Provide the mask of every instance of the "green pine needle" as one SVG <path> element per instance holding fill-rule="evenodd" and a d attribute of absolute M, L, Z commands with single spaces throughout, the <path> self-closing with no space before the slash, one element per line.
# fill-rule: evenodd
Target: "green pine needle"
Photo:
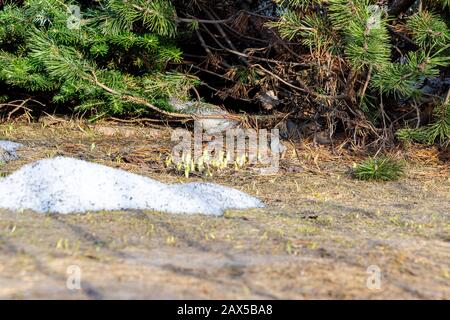
<path fill-rule="evenodd" d="M 399 139 L 409 141 L 415 141 L 421 143 L 430 145 L 436 143 L 444 146 L 450 144 L 450 103 L 446 104 L 448 105 L 441 104 L 436 107 L 434 114 L 434 122 L 426 126 L 415 129 L 406 128 L 398 130 L 396 134 Z"/>
<path fill-rule="evenodd" d="M 426 11 L 421 11 L 409 17 L 407 21 L 407 27 L 412 36 L 413 40 L 421 47 L 425 49 L 428 48 L 437 48 L 439 49 L 444 47 L 450 43 L 450 31 L 445 22 L 434 13 Z"/>
<path fill-rule="evenodd" d="M 354 166 L 354 173 L 355 177 L 361 180 L 370 180 L 387 181 L 396 180 L 403 175 L 403 165 L 399 162 L 395 160 L 385 157 L 379 158 L 370 158 L 366 160 L 360 164 Z"/>

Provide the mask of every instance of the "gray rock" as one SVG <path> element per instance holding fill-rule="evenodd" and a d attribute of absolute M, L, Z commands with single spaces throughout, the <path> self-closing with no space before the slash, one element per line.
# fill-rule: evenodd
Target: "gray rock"
<path fill-rule="evenodd" d="M 199 103 L 191 101 L 184 102 L 176 98 L 171 98 L 170 102 L 174 109 L 179 112 L 196 115 L 198 118 L 198 123 L 202 126 L 206 133 L 211 135 L 220 133 L 230 129 L 234 129 L 239 125 L 238 121 L 226 118 L 231 115 L 226 111 L 215 105 L 202 102 Z"/>

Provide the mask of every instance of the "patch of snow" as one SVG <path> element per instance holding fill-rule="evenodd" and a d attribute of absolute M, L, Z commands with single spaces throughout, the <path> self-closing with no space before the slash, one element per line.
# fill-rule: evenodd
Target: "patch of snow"
<path fill-rule="evenodd" d="M 58 157 L 41 160 L 27 165 L 4 178 L 0 179 L 0 207 L 12 210 L 20 210 L 29 209 L 43 213 L 59 213 L 63 214 L 105 210 L 147 209 L 172 213 L 191 214 L 221 215 L 226 209 L 243 209 L 261 207 L 265 206 L 260 200 L 238 190 L 211 183 L 192 183 L 168 185 L 152 179 L 118 169 L 67 157 Z"/>
<path fill-rule="evenodd" d="M 17 159 L 18 157 L 16 153 L 17 149 L 18 149 L 24 145 L 10 141 L 4 140 L 0 140 L 0 162 L 6 162 Z"/>

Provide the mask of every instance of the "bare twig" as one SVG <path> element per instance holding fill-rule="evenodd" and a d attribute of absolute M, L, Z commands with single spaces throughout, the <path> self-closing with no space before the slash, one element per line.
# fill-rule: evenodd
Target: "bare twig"
<path fill-rule="evenodd" d="M 298 79 L 297 80 L 300 84 L 303 87 L 298 87 L 286 81 L 277 75 L 258 64 L 255 64 L 254 67 L 258 67 L 265 72 L 272 76 L 286 85 L 296 90 L 307 93 L 317 98 L 322 99 L 329 99 L 333 100 L 338 99 L 343 99 L 347 98 L 347 94 L 335 95 L 324 95 L 316 92 L 309 88 L 305 83 Z"/>

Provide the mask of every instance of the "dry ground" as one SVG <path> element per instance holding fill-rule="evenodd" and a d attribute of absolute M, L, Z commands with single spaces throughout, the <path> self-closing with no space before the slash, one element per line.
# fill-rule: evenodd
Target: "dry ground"
<path fill-rule="evenodd" d="M 219 173 L 209 180 L 238 188 L 260 197 L 268 206 L 264 209 L 227 212 L 224 217 L 187 216 L 143 211 L 93 213 L 62 216 L 0 210 L 0 298 L 15 299 L 33 298 L 96 299 L 124 298 L 213 299 L 351 299 L 355 298 L 434 299 L 450 299 L 450 200 L 449 165 L 440 161 L 436 150 L 416 147 L 395 154 L 407 161 L 407 175 L 396 182 L 366 182 L 354 180 L 348 172 L 352 162 L 361 160 L 347 153 L 307 144 L 288 145 L 289 149 L 282 161 L 280 174 L 271 176 L 257 176 L 249 169 Z M 66 123 L 50 117 L 36 124 L 7 124 L 0 127 L 0 138 L 22 142 L 27 146 L 20 152 L 21 158 L 0 167 L 1 174 L 7 174 L 26 163 L 40 158 L 67 155 L 122 168 L 168 182 L 179 182 L 188 180 L 163 167 L 164 155 L 171 147 L 169 130 L 101 124 L 91 127 L 74 122 Z M 67 268 L 72 265 L 80 266 L 82 274 L 81 290 L 67 290 Z M 377 265 L 381 271 L 381 290 L 367 289 L 367 267 Z"/>

